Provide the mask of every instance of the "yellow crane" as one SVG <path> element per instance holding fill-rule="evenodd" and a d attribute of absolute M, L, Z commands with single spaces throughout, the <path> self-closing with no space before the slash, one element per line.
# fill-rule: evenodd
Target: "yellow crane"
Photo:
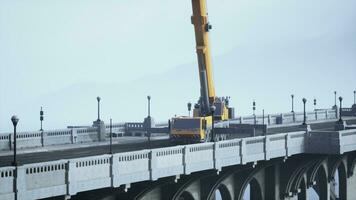
<path fill-rule="evenodd" d="M 210 48 L 209 41 L 209 32 L 212 27 L 209 22 L 208 17 L 206 0 L 192 0 L 192 6 L 193 14 L 191 18 L 191 22 L 194 26 L 195 33 L 197 60 L 198 58 L 198 64 L 200 84 L 200 97 L 197 103 L 195 104 L 193 112 L 193 117 L 176 117 L 171 119 L 170 126 L 170 137 L 172 141 L 198 142 L 203 142 L 211 140 L 211 131 L 213 124 L 212 124 L 214 120 L 219 121 L 224 121 L 233 118 L 234 113 L 234 109 L 229 107 L 229 97 L 224 97 L 220 98 L 215 95 L 215 91 L 213 79 Z"/>

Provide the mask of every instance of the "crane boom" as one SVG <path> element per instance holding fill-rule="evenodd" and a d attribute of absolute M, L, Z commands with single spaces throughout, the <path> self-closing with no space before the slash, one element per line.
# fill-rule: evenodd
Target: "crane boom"
<path fill-rule="evenodd" d="M 192 0 L 192 4 L 193 14 L 191 18 L 191 21 L 194 26 L 195 32 L 196 46 L 196 50 L 198 61 L 199 69 L 200 85 L 202 105 L 202 114 L 206 115 L 210 113 L 210 105 L 214 104 L 215 96 L 215 91 L 212 74 L 212 70 L 210 50 L 209 41 L 209 30 L 212 28 L 208 21 L 208 17 L 206 5 L 206 0 Z"/>
<path fill-rule="evenodd" d="M 234 110 L 233 108 L 229 107 L 229 97 L 216 97 L 213 81 L 213 77 L 209 41 L 209 31 L 211 28 L 208 19 L 206 0 L 191 0 L 193 13 L 191 18 L 191 22 L 194 26 L 196 43 L 196 50 L 198 61 L 200 84 L 200 90 L 201 94 L 198 103 L 195 104 L 193 112 L 193 117 L 175 117 L 170 121 L 169 131 L 170 129 L 170 138 L 172 142 L 180 142 L 182 141 L 187 143 L 194 142 L 207 142 L 212 140 L 215 141 L 218 137 L 213 132 L 215 124 L 221 127 L 227 128 L 229 125 L 223 121 L 233 118 Z M 219 135 L 223 138 L 228 136 Z M 189 112 L 190 110 L 190 106 L 188 106 Z"/>

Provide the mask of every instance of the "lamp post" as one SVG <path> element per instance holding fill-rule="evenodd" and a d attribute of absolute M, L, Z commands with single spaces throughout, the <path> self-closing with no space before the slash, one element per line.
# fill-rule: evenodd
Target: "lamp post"
<path fill-rule="evenodd" d="M 98 107 L 97 111 L 98 113 L 97 112 L 98 117 L 97 121 L 100 121 L 100 103 L 101 99 L 98 95 L 97 100 L 97 107 Z"/>
<path fill-rule="evenodd" d="M 110 154 L 112 154 L 113 153 L 112 148 L 112 120 L 110 117 L 110 137 L 109 135 L 110 139 Z"/>
<path fill-rule="evenodd" d="M 340 105 L 339 112 L 339 122 L 342 123 L 343 122 L 342 117 L 342 101 L 343 99 L 340 95 L 339 100 Z"/>
<path fill-rule="evenodd" d="M 150 118 L 150 104 L 151 96 L 149 95 L 147 96 L 148 102 L 148 115 Z"/>
<path fill-rule="evenodd" d="M 151 136 L 151 121 L 150 110 L 151 110 L 150 106 L 151 96 L 149 95 L 147 96 L 148 104 L 148 116 L 146 121 L 147 125 L 146 123 L 147 133 L 148 141 L 149 149 L 151 149 L 151 142 L 150 144 Z"/>
<path fill-rule="evenodd" d="M 15 166 L 14 179 L 14 184 L 16 188 L 17 186 L 17 157 L 16 159 L 17 151 L 16 153 L 17 149 L 16 144 L 17 138 L 16 129 L 19 119 L 15 114 L 14 116 L 12 116 L 11 120 L 13 124 L 14 128 L 14 149 L 13 164 L 14 168 Z M 15 200 L 17 200 L 17 189 L 15 189 Z"/>
<path fill-rule="evenodd" d="M 354 95 L 354 105 L 356 105 L 356 90 L 353 91 Z"/>
<path fill-rule="evenodd" d="M 41 105 L 40 116 L 40 123 L 41 121 L 40 126 L 40 131 L 43 131 L 43 125 L 42 127 L 44 118 L 44 113 Z"/>
<path fill-rule="evenodd" d="M 14 116 L 12 116 L 11 120 L 13 124 L 14 128 L 14 149 L 13 162 L 13 166 L 17 166 L 17 158 L 16 160 L 17 150 L 16 146 L 17 138 L 17 132 L 16 130 L 19 119 L 18 118 L 15 114 Z"/>
<path fill-rule="evenodd" d="M 191 109 L 192 105 L 193 104 L 189 102 L 187 105 L 189 117 L 190 117 Z"/>
<path fill-rule="evenodd" d="M 306 104 L 307 100 L 308 99 L 304 98 L 301 100 L 303 101 L 303 105 L 304 109 L 303 108 L 304 111 L 303 112 L 304 114 L 303 125 L 306 125 Z"/>
<path fill-rule="evenodd" d="M 214 105 L 210 107 L 212 118 L 212 125 L 211 138 L 211 142 L 214 142 L 215 140 L 214 125 L 214 113 L 216 109 L 216 108 Z"/>
<path fill-rule="evenodd" d="M 292 111 L 290 112 L 294 113 L 294 94 L 291 95 L 292 103 Z"/>
<path fill-rule="evenodd" d="M 337 96 L 336 98 L 337 94 L 337 91 L 334 91 L 334 106 L 336 110 L 337 104 Z"/>

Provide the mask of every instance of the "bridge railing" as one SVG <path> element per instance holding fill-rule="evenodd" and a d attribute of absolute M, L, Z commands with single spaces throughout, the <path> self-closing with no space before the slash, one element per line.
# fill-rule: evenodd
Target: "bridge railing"
<path fill-rule="evenodd" d="M 17 133 L 17 148 L 21 149 L 22 148 L 26 148 L 46 146 L 55 145 L 67 144 L 80 143 L 87 142 L 98 141 L 98 133 L 97 128 L 90 127 L 90 128 L 67 129 L 57 130 L 41 131 L 25 132 L 21 132 Z M 14 135 L 12 134 L 0 134 L 0 150 L 9 150 L 13 149 Z"/>
<path fill-rule="evenodd" d="M 293 112 L 295 113 L 290 112 L 290 113 L 273 114 L 261 115 L 253 115 L 241 117 L 237 117 L 237 118 L 231 120 L 230 122 L 234 123 L 255 124 L 263 124 L 263 123 L 268 125 L 283 124 L 298 123 L 303 122 L 304 118 L 304 113 L 302 112 Z M 323 110 L 316 110 L 312 112 L 306 112 L 306 118 L 308 122 L 320 120 L 335 119 L 339 116 L 336 115 L 338 114 L 336 110 L 332 109 L 327 109 Z"/>
<path fill-rule="evenodd" d="M 20 132 L 17 136 L 18 148 L 40 147 L 43 146 L 56 145 L 69 144 L 99 141 L 99 135 L 97 127 L 85 126 L 77 127 L 73 126 L 72 128 L 59 130 L 51 130 L 27 132 Z M 288 113 L 262 116 L 261 115 L 241 117 L 231 120 L 232 123 L 265 124 L 273 125 L 274 124 L 279 124 L 298 123 L 303 121 L 303 112 L 296 112 L 294 113 Z M 337 118 L 337 114 L 336 110 L 318 110 L 313 112 L 307 112 L 307 120 L 312 121 L 329 119 L 333 119 Z M 123 134 L 127 128 L 133 129 L 142 130 L 144 124 L 140 123 L 114 123 L 112 128 L 114 135 Z M 13 133 L 8 133 L 6 134 L 0 134 L 0 150 L 11 150 L 13 147 Z M 109 138 L 109 130 L 110 126 L 106 123 L 105 128 L 106 133 L 105 136 Z M 159 127 L 164 127 L 165 123 L 160 123 Z"/>
<path fill-rule="evenodd" d="M 338 154 L 356 150 L 356 130 L 328 131 L 303 131 L 229 140 L 212 143 L 195 144 L 148 150 L 144 150 L 106 155 L 86 157 L 75 159 L 63 160 L 18 166 L 18 177 L 15 186 L 18 192 L 19 199 L 36 199 L 64 195 L 74 195 L 80 192 L 109 187 L 117 187 L 143 181 L 156 180 L 163 177 L 178 176 L 194 172 L 212 169 L 219 170 L 226 166 L 239 165 L 277 158 L 287 158 L 293 155 L 304 153 L 325 153 Z M 0 199 L 14 199 L 14 167 L 2 167 L 0 171 Z"/>

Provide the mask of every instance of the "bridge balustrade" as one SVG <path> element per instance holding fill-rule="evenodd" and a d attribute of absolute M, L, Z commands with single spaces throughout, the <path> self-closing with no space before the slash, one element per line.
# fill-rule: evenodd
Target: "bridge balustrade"
<path fill-rule="evenodd" d="M 91 142 L 99 141 L 98 129 L 94 127 L 77 127 L 73 126 L 72 128 L 60 130 L 51 130 L 28 132 L 19 132 L 17 137 L 18 141 L 18 148 L 38 147 L 42 146 L 67 144 Z M 262 124 L 263 122 L 268 125 L 281 124 L 298 123 L 303 121 L 303 112 L 297 112 L 293 113 L 286 113 L 271 115 L 264 115 L 264 119 L 262 115 L 241 117 L 231 120 L 232 123 Z M 337 118 L 337 110 L 317 110 L 316 112 L 307 112 L 307 120 L 311 121 Z M 114 133 L 124 133 L 126 128 L 132 131 L 144 131 L 143 123 L 115 123 L 112 127 Z M 0 134 L 0 150 L 10 150 L 13 145 L 13 133 L 8 133 L 6 134 Z M 105 124 L 106 133 L 108 133 L 110 126 Z M 164 123 L 158 125 L 161 126 L 160 127 L 168 125 Z M 110 134 L 104 134 L 108 137 Z"/>
<path fill-rule="evenodd" d="M 150 180 L 151 176 L 151 172 L 152 170 L 150 164 L 150 154 L 151 154 L 149 150 L 143 150 L 139 151 L 114 154 L 113 157 L 114 181 L 114 183 L 116 186 L 133 183 L 132 181 L 137 182 L 146 180 Z"/>
<path fill-rule="evenodd" d="M 53 161 L 55 162 L 50 162 L 20 166 L 18 169 L 18 176 L 22 179 L 18 181 L 18 186 L 17 188 L 19 192 L 18 195 L 20 198 L 18 199 L 36 199 L 45 198 L 49 196 L 57 196 L 65 194 L 67 190 L 66 167 L 67 161 Z"/>
<path fill-rule="evenodd" d="M 178 146 L 174 147 L 165 148 L 157 149 L 153 149 L 151 152 L 151 167 L 150 165 L 151 173 L 151 179 L 153 180 L 157 180 L 158 178 L 178 175 L 180 174 L 184 174 L 184 167 L 182 163 L 184 159 L 184 147 L 182 146 Z"/>
<path fill-rule="evenodd" d="M 234 139 L 232 140 L 228 140 L 222 141 L 216 144 L 217 146 L 216 150 L 215 151 L 215 168 L 219 170 L 224 166 L 230 166 L 234 165 L 241 164 L 241 143 L 242 139 Z"/>
<path fill-rule="evenodd" d="M 185 149 L 186 147 L 184 158 L 184 164 L 185 174 L 190 174 L 193 172 L 205 170 L 214 168 L 214 143 L 201 143 L 203 144 L 186 145 Z"/>
<path fill-rule="evenodd" d="M 4 168 L 0 168 L 0 199 L 13 199 L 14 197 L 14 192 L 13 194 L 14 188 L 14 173 L 15 167 L 2 167 Z"/>

